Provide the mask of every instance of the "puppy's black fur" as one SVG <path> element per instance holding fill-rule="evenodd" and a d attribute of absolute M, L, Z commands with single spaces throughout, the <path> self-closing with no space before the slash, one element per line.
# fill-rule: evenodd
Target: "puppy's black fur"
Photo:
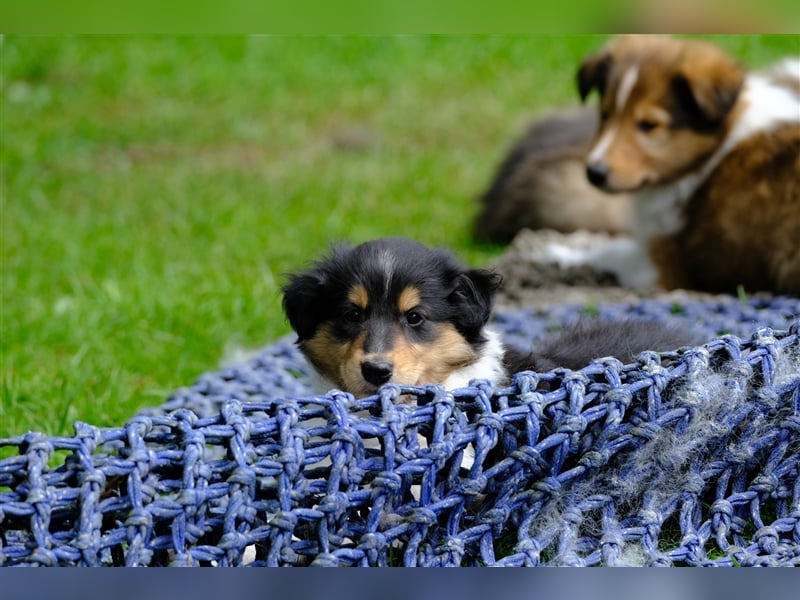
<path fill-rule="evenodd" d="M 671 326 L 643 320 L 627 319 L 619 321 L 595 321 L 583 320 L 567 327 L 560 332 L 542 341 L 534 351 L 526 352 L 514 347 L 507 348 L 504 362 L 509 373 L 530 370 L 542 372 L 561 367 L 576 370 L 584 367 L 596 358 L 610 356 L 617 358 L 624 363 L 632 362 L 637 355 L 646 350 L 661 351 L 673 350 L 696 342 L 689 332 L 676 326 Z"/>
<path fill-rule="evenodd" d="M 584 321 L 567 328 L 529 352 L 504 345 L 488 324 L 500 277 L 489 270 L 465 268 L 445 249 L 432 249 L 405 238 L 382 238 L 353 247 L 339 246 L 305 270 L 289 275 L 283 290 L 283 307 L 290 323 L 298 335 L 298 345 L 322 379 L 322 385 L 366 396 L 386 382 L 413 385 L 432 383 L 458 388 L 472 379 L 488 379 L 498 384 L 505 383 L 511 374 L 524 370 L 547 371 L 557 367 L 580 369 L 597 357 L 614 356 L 627 364 L 644 350 L 662 351 L 675 349 L 694 341 L 687 331 L 643 320 L 625 320 L 617 322 Z"/>

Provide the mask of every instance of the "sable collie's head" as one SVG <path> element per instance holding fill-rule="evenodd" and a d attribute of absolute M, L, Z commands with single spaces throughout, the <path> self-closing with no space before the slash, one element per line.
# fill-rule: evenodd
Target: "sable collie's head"
<path fill-rule="evenodd" d="M 463 268 L 445 249 L 431 249 L 404 238 L 383 238 L 353 247 L 339 246 L 308 270 L 290 275 L 284 289 L 283 307 L 291 325 L 297 333 L 300 348 L 316 371 L 332 384 L 357 396 L 369 395 L 384 383 L 410 384 L 441 383 L 453 372 L 476 361 L 485 342 L 484 330 L 501 277 L 489 271 Z"/>
<path fill-rule="evenodd" d="M 577 75 L 580 97 L 584 101 L 593 89 L 600 94 L 600 127 L 587 158 L 587 176 L 594 186 L 611 192 L 634 191 L 647 186 L 670 182 L 698 168 L 721 144 L 730 126 L 733 109 L 744 81 L 744 72 L 737 62 L 713 44 L 699 40 L 686 40 L 655 36 L 630 36 L 615 37 L 600 52 L 585 58 Z"/>

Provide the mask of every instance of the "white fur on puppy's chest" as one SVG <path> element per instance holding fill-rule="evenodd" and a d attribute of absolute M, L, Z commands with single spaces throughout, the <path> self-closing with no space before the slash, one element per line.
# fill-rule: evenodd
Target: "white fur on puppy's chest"
<path fill-rule="evenodd" d="M 503 363 L 506 350 L 499 333 L 487 327 L 483 332 L 487 339 L 481 351 L 481 356 L 477 362 L 455 372 L 448 377 L 443 384 L 446 389 L 457 389 L 467 386 L 471 380 L 487 380 L 496 385 L 504 381 L 508 376 Z M 474 463 L 475 457 L 474 447 L 471 443 L 465 448 L 461 463 L 461 468 L 470 469 Z"/>
<path fill-rule="evenodd" d="M 450 374 L 442 385 L 447 389 L 455 389 L 467 386 L 470 381 L 477 379 L 487 380 L 494 384 L 502 382 L 507 376 L 503 363 L 505 348 L 501 341 L 500 334 L 486 327 L 483 332 L 487 339 L 481 350 L 479 359 L 475 362 Z"/>

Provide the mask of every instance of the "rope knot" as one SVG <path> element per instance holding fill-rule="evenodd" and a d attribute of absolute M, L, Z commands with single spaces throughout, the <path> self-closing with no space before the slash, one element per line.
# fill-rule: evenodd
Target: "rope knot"
<path fill-rule="evenodd" d="M 438 518 L 435 512 L 427 508 L 421 507 L 413 510 L 409 515 L 405 517 L 406 521 L 413 523 L 427 526 L 431 526 L 437 522 Z"/>
<path fill-rule="evenodd" d="M 779 543 L 779 534 L 775 527 L 769 526 L 765 526 L 757 531 L 754 536 L 753 541 L 757 543 L 762 552 L 766 554 L 771 554 L 776 551 Z"/>

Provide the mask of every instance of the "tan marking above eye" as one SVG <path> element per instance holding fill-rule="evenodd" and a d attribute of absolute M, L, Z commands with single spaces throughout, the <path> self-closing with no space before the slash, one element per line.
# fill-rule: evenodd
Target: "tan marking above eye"
<path fill-rule="evenodd" d="M 397 305 L 401 315 L 419 306 L 421 302 L 421 296 L 418 289 L 412 286 L 408 286 L 403 289 L 398 298 Z"/>
<path fill-rule="evenodd" d="M 367 308 L 369 300 L 367 291 L 362 284 L 357 284 L 351 288 L 348 294 L 348 300 L 358 307 L 363 310 Z"/>

